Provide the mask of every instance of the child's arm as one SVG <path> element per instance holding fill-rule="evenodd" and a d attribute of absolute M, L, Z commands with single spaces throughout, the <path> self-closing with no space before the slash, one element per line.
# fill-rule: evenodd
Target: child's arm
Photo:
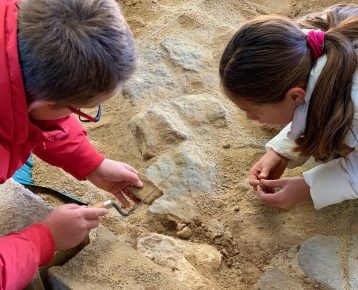
<path fill-rule="evenodd" d="M 56 208 L 43 220 L 39 223 L 31 226 L 19 232 L 10 234 L 0 239 L 0 289 L 23 289 L 30 283 L 34 276 L 38 267 L 46 265 L 50 262 L 55 250 L 65 250 L 73 247 L 77 245 L 82 241 L 89 231 L 99 225 L 99 217 L 108 213 L 108 210 L 103 208 L 89 208 L 73 204 L 69 204 Z"/>
<path fill-rule="evenodd" d="M 73 116 L 70 116 L 59 120 L 45 121 L 36 121 L 36 125 L 45 133 L 46 138 L 43 143 L 34 149 L 34 153 L 41 159 L 50 164 L 61 168 L 72 175 L 79 180 L 83 180 L 97 168 L 105 158 L 105 157 L 96 150 L 89 142 L 86 131 L 81 125 Z"/>
<path fill-rule="evenodd" d="M 8 235 L 4 237 L 0 238 L 0 289 L 23 289 L 30 283 L 34 276 L 38 267 L 45 265 L 50 262 L 54 252 L 54 244 L 50 230 L 44 224 L 35 224 L 19 232 Z"/>
<path fill-rule="evenodd" d="M 313 168 L 303 174 L 305 181 L 309 186 L 311 195 L 315 208 L 319 209 L 329 205 L 339 203 L 345 200 L 356 199 L 358 198 L 358 142 L 357 138 L 358 134 L 358 116 L 357 112 L 358 104 L 358 73 L 355 74 L 353 78 L 352 99 L 355 105 L 355 112 L 350 131 L 345 138 L 348 146 L 355 149 L 351 153 L 344 157 L 339 158 Z"/>
<path fill-rule="evenodd" d="M 35 148 L 34 153 L 47 163 L 61 168 L 69 173 L 79 180 L 83 180 L 87 178 L 98 187 L 114 194 L 124 206 L 130 206 L 122 194 L 122 191 L 132 199 L 131 192 L 125 190 L 132 185 L 139 187 L 143 186 L 136 170 L 127 164 L 107 159 L 94 148 L 88 140 L 86 132 L 77 119 L 72 116 L 68 117 L 60 120 L 48 121 L 36 121 L 36 123 L 43 131 L 47 132 L 47 138 L 42 146 Z"/>
<path fill-rule="evenodd" d="M 356 150 L 352 152 L 344 158 L 339 158 L 313 168 L 303 174 L 305 181 L 309 186 L 311 195 L 315 208 L 319 209 L 329 205 L 339 203 L 345 200 L 356 199 L 358 198 L 358 147 Z"/>
<path fill-rule="evenodd" d="M 127 164 L 107 159 L 94 148 L 88 140 L 86 131 L 81 125 L 72 115 L 68 117 L 60 120 L 48 121 L 36 121 L 36 123 L 43 131 L 48 132 L 47 137 L 43 145 L 35 148 L 34 153 L 43 160 L 50 164 L 61 168 L 80 180 L 89 179 L 92 183 L 98 187 L 116 195 L 125 207 L 130 205 L 121 193 L 123 191 L 127 193 L 125 189 L 132 185 L 139 187 L 143 186 L 136 170 Z M 127 192 L 130 197 L 131 193 Z"/>
<path fill-rule="evenodd" d="M 266 179 L 271 180 L 280 178 L 284 171 L 287 165 L 288 159 L 278 154 L 272 149 L 268 147 L 266 154 L 262 157 L 260 159 L 250 170 L 249 175 L 249 182 L 252 187 L 257 191 L 257 186 L 262 185 L 261 180 Z"/>
<path fill-rule="evenodd" d="M 266 144 L 266 154 L 250 169 L 249 178 L 249 183 L 255 190 L 260 183 L 260 179 L 276 179 L 280 178 L 286 167 L 292 168 L 298 166 L 302 165 L 308 158 L 300 156 L 296 153 L 292 151 L 292 148 L 295 147 L 295 142 L 287 137 L 287 135 L 291 128 L 291 124 L 289 124 L 277 135 Z"/>
<path fill-rule="evenodd" d="M 292 150 L 296 145 L 295 141 L 287 137 L 287 135 L 291 128 L 291 123 L 281 130 L 279 134 L 277 135 L 266 144 L 266 151 L 270 148 L 280 155 L 288 159 L 288 162 L 287 167 L 289 168 L 293 168 L 299 166 L 303 164 L 307 161 L 309 157 L 304 157 L 293 151 Z"/>

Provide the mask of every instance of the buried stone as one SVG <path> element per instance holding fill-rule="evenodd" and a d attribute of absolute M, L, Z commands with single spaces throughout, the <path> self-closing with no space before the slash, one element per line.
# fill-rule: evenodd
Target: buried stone
<path fill-rule="evenodd" d="M 199 149 L 191 145 L 183 144 L 171 152 L 163 155 L 151 166 L 147 169 L 145 174 L 156 184 L 160 184 L 159 188 L 164 192 L 163 196 L 155 200 L 149 208 L 149 211 L 156 214 L 167 214 L 175 216 L 185 221 L 189 221 L 196 216 L 195 205 L 195 198 L 200 194 L 211 192 L 212 188 L 212 183 L 215 172 L 214 165 L 206 161 Z"/>

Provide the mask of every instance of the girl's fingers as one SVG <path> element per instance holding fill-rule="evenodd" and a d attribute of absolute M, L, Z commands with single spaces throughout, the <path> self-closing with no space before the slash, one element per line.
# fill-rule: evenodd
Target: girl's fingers
<path fill-rule="evenodd" d="M 286 183 L 285 179 L 280 179 L 272 180 L 262 179 L 259 181 L 263 183 L 262 184 L 270 188 L 280 187 L 282 188 Z"/>
<path fill-rule="evenodd" d="M 259 197 L 264 203 L 272 205 L 272 204 L 276 204 L 280 202 L 279 197 L 278 191 L 277 193 L 266 193 L 259 184 L 257 187 L 257 194 Z"/>
<path fill-rule="evenodd" d="M 259 179 L 263 179 L 268 177 L 270 172 L 270 168 L 266 167 L 263 167 L 261 171 L 258 176 Z"/>
<path fill-rule="evenodd" d="M 250 174 L 249 179 L 249 183 L 250 185 L 255 187 L 260 184 L 260 180 L 256 177 L 258 176 L 251 176 Z"/>

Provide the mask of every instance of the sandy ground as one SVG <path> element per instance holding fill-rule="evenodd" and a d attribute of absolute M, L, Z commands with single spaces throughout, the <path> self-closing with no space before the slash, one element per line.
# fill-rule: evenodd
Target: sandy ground
<path fill-rule="evenodd" d="M 358 203 L 353 201 L 316 211 L 311 204 L 303 204 L 289 211 L 265 207 L 247 185 L 247 173 L 249 169 L 263 153 L 263 146 L 268 139 L 274 135 L 275 131 L 259 128 L 246 120 L 244 114 L 238 111 L 222 94 L 217 77 L 215 82 L 216 86 L 208 88 L 198 81 L 199 76 L 186 75 L 186 81 L 182 82 L 183 91 L 188 93 L 209 92 L 218 96 L 230 111 L 230 122 L 227 129 L 217 129 L 196 137 L 195 141 L 217 166 L 217 175 L 215 185 L 215 193 L 197 203 L 202 218 L 189 226 L 193 231 L 192 241 L 210 243 L 225 254 L 221 270 L 215 278 L 222 289 L 251 289 L 275 256 L 288 253 L 290 248 L 299 246 L 303 241 L 317 234 L 338 235 L 343 236 L 351 232 L 352 217 L 358 213 Z M 218 62 L 225 44 L 242 22 L 260 14 L 277 13 L 293 17 L 339 2 L 332 0 L 294 1 L 272 0 L 237 1 L 203 0 L 190 1 L 186 0 L 125 0 L 120 1 L 125 15 L 136 37 L 138 44 L 151 42 L 155 43 L 163 37 L 193 31 L 209 29 L 214 35 L 205 45 L 205 50 L 213 55 L 214 62 L 206 65 L 205 71 L 217 75 Z M 128 127 L 128 121 L 137 113 L 146 108 L 156 100 L 155 98 L 144 99 L 133 106 L 127 98 L 120 95 L 105 103 L 103 117 L 99 124 L 91 124 L 87 126 L 92 143 L 110 158 L 126 162 L 143 171 L 157 159 L 144 160 Z M 170 221 L 148 213 L 144 205 L 126 220 L 113 213 L 103 219 L 103 224 L 124 240 L 135 246 L 137 236 L 144 233 L 153 231 L 175 237 L 175 229 Z M 35 176 L 37 183 L 70 192 L 86 201 L 94 202 L 102 197 L 97 190 L 87 183 L 79 183 L 61 171 L 36 160 Z M 213 219 L 220 221 L 226 228 L 225 233 L 222 237 L 214 239 L 207 237 L 200 223 Z M 286 175 L 298 174 L 311 165 L 305 167 L 287 171 Z M 307 289 L 311 289 L 313 284 L 307 281 Z M 175 76 L 175 67 L 172 67 Z"/>

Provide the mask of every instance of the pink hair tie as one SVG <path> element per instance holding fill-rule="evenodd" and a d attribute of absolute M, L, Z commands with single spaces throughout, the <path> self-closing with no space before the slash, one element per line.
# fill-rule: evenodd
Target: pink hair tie
<path fill-rule="evenodd" d="M 312 55 L 316 61 L 320 56 L 322 56 L 324 52 L 324 32 L 320 30 L 310 30 L 307 34 L 307 42 L 311 51 Z"/>

